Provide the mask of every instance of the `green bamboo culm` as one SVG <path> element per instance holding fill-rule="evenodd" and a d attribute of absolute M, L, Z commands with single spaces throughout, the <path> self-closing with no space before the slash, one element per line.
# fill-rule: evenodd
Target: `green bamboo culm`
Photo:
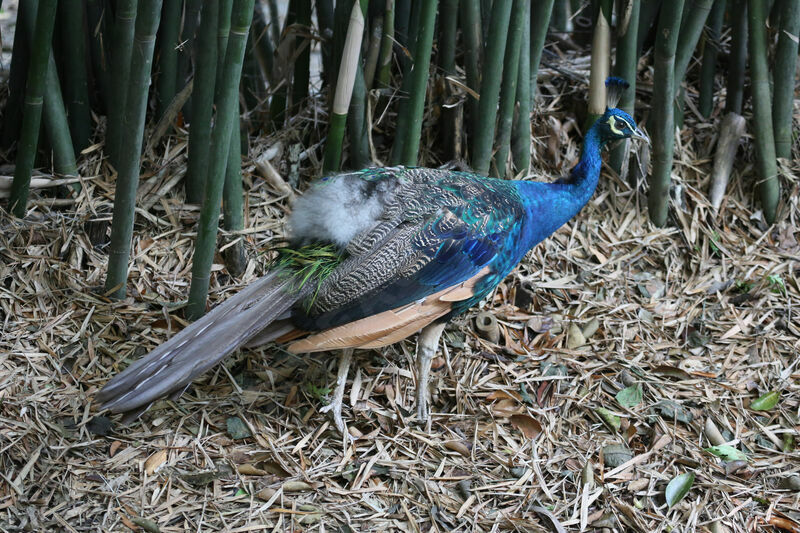
<path fill-rule="evenodd" d="M 233 128 L 238 125 L 238 98 L 243 60 L 254 9 L 254 0 L 234 0 L 230 18 L 230 33 L 227 43 L 221 86 L 216 101 L 217 116 L 212 136 L 210 148 L 211 154 L 208 171 L 208 181 L 205 188 L 205 196 L 198 224 L 197 236 L 192 267 L 192 277 L 186 314 L 189 319 L 197 319 L 205 313 L 210 277 L 210 272 L 216 247 L 220 207 Z"/>
<path fill-rule="evenodd" d="M 618 14 L 617 40 L 616 59 L 613 70 L 615 76 L 625 79 L 631 86 L 623 92 L 617 107 L 634 116 L 637 64 L 638 60 L 637 35 L 641 0 L 626 0 L 622 12 Z M 626 140 L 611 150 L 610 165 L 618 175 L 623 176 L 627 170 L 626 159 L 630 154 L 630 141 Z"/>
<path fill-rule="evenodd" d="M 8 94 L 2 115 L 3 119 L 0 125 L 0 150 L 7 152 L 18 139 L 22 120 L 22 113 L 27 76 L 30 59 L 30 46 L 23 32 L 15 32 L 13 44 L 13 53 L 11 57 L 8 85 Z M 30 24 L 35 24 L 36 14 L 38 7 L 38 0 L 31 0 L 19 4 L 17 16 L 17 27 L 25 27 L 26 21 L 30 19 Z"/>
<path fill-rule="evenodd" d="M 183 24 L 181 28 L 178 51 L 176 91 L 182 90 L 186 85 L 191 77 L 192 71 L 192 54 L 196 47 L 195 40 L 200 18 L 200 14 L 204 0 L 185 0 L 182 11 L 183 15 Z M 185 117 L 191 122 L 191 96 L 183 108 Z"/>
<path fill-rule="evenodd" d="M 506 47 L 506 36 L 509 25 L 512 4 L 512 0 L 496 0 L 492 5 L 490 24 L 484 58 L 483 78 L 481 82 L 480 99 L 478 103 L 478 116 L 475 126 L 472 147 L 472 166 L 477 173 L 484 175 L 488 175 L 492 152 L 492 147 L 497 111 L 497 104 L 501 86 L 503 63 Z"/>
<path fill-rule="evenodd" d="M 730 11 L 731 15 L 731 44 L 728 65 L 728 72 L 725 113 L 733 112 L 741 116 L 744 96 L 745 74 L 748 46 L 748 0 L 733 0 Z"/>
<path fill-rule="evenodd" d="M 241 168 L 242 164 L 241 139 L 241 132 L 240 121 L 235 121 L 232 128 L 224 181 L 223 194 L 223 228 L 228 232 L 240 231 L 244 229 L 244 192 Z M 224 252 L 224 257 L 226 266 L 231 275 L 238 277 L 244 272 L 246 265 L 246 258 L 244 250 L 244 244 L 241 238 L 231 237 L 235 242 L 228 244 Z"/>
<path fill-rule="evenodd" d="M 110 16 L 105 0 L 87 0 L 86 4 L 87 22 L 89 34 L 89 45 L 92 73 L 92 80 L 94 84 L 94 89 L 92 93 L 92 103 L 101 114 L 107 114 L 108 105 L 106 101 L 110 94 L 110 76 L 108 50 L 109 28 L 108 20 Z"/>
<path fill-rule="evenodd" d="M 253 25 L 251 32 L 251 41 L 255 49 L 259 64 L 268 82 L 272 85 L 273 67 L 273 52 L 272 41 L 267 27 L 266 20 L 261 3 L 257 1 L 254 6 Z"/>
<path fill-rule="evenodd" d="M 698 106 L 700 114 L 705 118 L 709 118 L 713 108 L 714 84 L 718 55 L 721 47 L 720 38 L 726 8 L 728 0 L 715 0 L 707 22 L 707 29 L 704 43 L 700 79 Z"/>
<path fill-rule="evenodd" d="M 343 140 L 347 117 L 356 77 L 358 64 L 360 60 L 360 51 L 364 31 L 367 2 L 356 0 L 353 4 L 342 54 L 340 66 L 337 70 L 338 76 L 323 159 L 323 174 L 339 171 L 340 165 Z"/>
<path fill-rule="evenodd" d="M 400 88 L 400 94 L 408 98 L 400 98 L 397 110 L 397 119 L 395 127 L 395 136 L 392 148 L 390 161 L 392 165 L 403 164 L 406 154 L 406 143 L 409 138 L 409 132 L 412 115 L 410 108 L 412 104 L 411 101 L 414 96 L 411 89 L 414 79 L 412 72 L 416 55 L 417 46 L 422 35 L 420 31 L 420 20 L 424 2 L 416 1 L 411 3 L 411 9 L 409 17 L 406 53 L 400 54 L 400 62 L 402 74 L 402 82 Z"/>
<path fill-rule="evenodd" d="M 217 32 L 217 50 L 215 94 L 215 100 L 222 85 L 223 67 L 225 59 L 227 44 L 230 32 L 231 22 L 231 13 L 233 4 L 233 0 L 219 0 L 219 8 Z"/>
<path fill-rule="evenodd" d="M 113 299 L 123 299 L 126 294 L 126 284 L 134 224 L 136 192 L 138 187 L 142 146 L 155 40 L 161 13 L 161 0 L 141 0 L 138 7 L 135 23 L 134 44 L 132 48 L 127 104 L 124 117 L 124 123 L 127 129 L 124 142 L 119 153 L 118 170 L 114 200 L 108 270 L 105 285 L 105 292 Z"/>
<path fill-rule="evenodd" d="M 511 15 L 507 36 L 506 52 L 504 56 L 504 60 L 496 139 L 497 148 L 495 154 L 495 175 L 499 178 L 504 178 L 507 166 L 517 89 L 520 51 L 522 40 L 524 21 L 526 17 L 526 8 L 527 0 L 513 0 Z"/>
<path fill-rule="evenodd" d="M 299 35 L 295 39 L 295 50 L 300 50 L 294 64 L 294 71 L 292 81 L 292 106 L 295 111 L 298 110 L 300 105 L 307 99 L 309 92 L 311 41 L 309 37 L 311 33 L 311 17 L 312 11 L 311 0 L 294 0 L 296 3 L 296 14 L 295 25 Z"/>
<path fill-rule="evenodd" d="M 403 164 L 409 166 L 417 165 L 423 118 L 427 84 L 429 75 L 434 30 L 438 0 L 427 0 L 423 5 L 420 17 L 416 42 L 413 67 L 410 73 L 411 77 L 409 107 L 408 111 L 409 121 L 403 155 Z"/>
<path fill-rule="evenodd" d="M 640 8 L 639 24 L 637 31 L 637 50 L 640 55 L 646 41 L 651 33 L 651 29 L 657 22 L 657 18 L 662 4 L 662 0 L 641 0 L 642 4 Z"/>
<path fill-rule="evenodd" d="M 156 117 L 161 118 L 177 93 L 178 69 L 178 51 L 180 32 L 180 24 L 182 12 L 182 0 L 163 0 L 162 22 L 159 29 L 159 53 L 157 85 L 157 98 Z"/>
<path fill-rule="evenodd" d="M 51 149 L 53 157 L 53 167 L 55 174 L 61 177 L 77 177 L 78 173 L 71 135 L 60 84 L 54 55 L 51 50 L 49 56 L 43 96 L 43 123 Z M 35 22 L 32 17 L 25 17 L 22 21 L 22 25 L 18 25 L 20 35 L 25 35 L 28 46 L 32 47 L 35 31 Z M 38 8 L 38 1 L 28 3 L 34 17 Z M 74 183 L 70 185 L 74 192 L 80 191 L 80 183 Z"/>
<path fill-rule="evenodd" d="M 455 62 L 457 38 L 459 0 L 443 0 L 439 11 L 438 65 L 443 76 L 452 76 L 456 74 Z M 454 105 L 456 101 L 450 83 L 444 80 L 443 100 L 441 109 L 440 132 L 442 151 L 444 159 L 451 160 L 459 156 L 458 151 L 460 144 L 460 136 L 458 118 L 462 111 L 461 106 Z"/>
<path fill-rule="evenodd" d="M 377 83 L 379 87 L 386 87 L 389 83 L 391 74 L 393 43 L 394 43 L 395 7 L 395 0 L 385 0 L 386 4 L 383 19 L 383 28 L 381 40 L 381 46 L 378 59 Z"/>
<path fill-rule="evenodd" d="M 685 96 L 685 91 L 682 85 L 688 66 L 701 35 L 706 21 L 712 7 L 714 0 L 691 0 L 688 5 L 681 24 L 679 37 L 676 52 L 675 66 L 676 104 L 675 117 L 680 128 L 683 124 L 683 112 Z"/>
<path fill-rule="evenodd" d="M 37 9 L 34 37 L 30 47 L 30 57 L 25 88 L 22 122 L 18 144 L 15 171 L 9 195 L 9 210 L 20 219 L 26 214 L 31 175 L 38 146 L 38 141 L 42 114 L 44 89 L 51 50 L 51 44 L 57 9 L 57 0 L 41 0 Z"/>
<path fill-rule="evenodd" d="M 531 87 L 530 91 L 531 105 L 532 107 L 535 99 L 538 71 L 547 33 L 553 12 L 554 0 L 540 0 L 532 7 L 531 14 L 530 71 L 530 81 Z"/>
<path fill-rule="evenodd" d="M 63 1 L 59 3 L 58 16 L 61 26 L 60 35 L 64 61 L 63 78 L 63 96 L 67 107 L 69 127 L 71 134 L 73 147 L 79 152 L 88 146 L 92 130 L 86 57 L 86 33 L 84 29 L 84 10 Z"/>
<path fill-rule="evenodd" d="M 514 119 L 511 140 L 512 158 L 515 170 L 527 173 L 530 165 L 531 129 L 530 113 L 531 109 L 530 41 L 531 19 L 531 9 L 530 2 L 526 2 L 522 33 L 522 40 L 520 47 L 516 101 L 517 111 Z"/>
<path fill-rule="evenodd" d="M 570 4 L 569 0 L 557 0 L 557 1 L 553 10 L 553 16 L 551 21 L 555 32 L 562 34 L 565 34 L 570 31 Z"/>
<path fill-rule="evenodd" d="M 480 91 L 481 75 L 480 69 L 482 50 L 482 33 L 480 13 L 480 0 L 460 0 L 460 21 L 464 46 L 464 64 L 467 86 L 476 93 Z M 466 101 L 467 131 L 471 142 L 477 131 L 477 124 L 479 113 L 479 100 L 473 94 L 469 93 Z"/>
<path fill-rule="evenodd" d="M 750 71 L 753 105 L 753 133 L 756 156 L 756 167 L 759 178 L 758 191 L 765 220 L 771 225 L 775 220 L 779 195 L 779 183 L 777 177 L 777 165 L 772 118 L 772 107 L 770 101 L 770 79 L 767 61 L 767 41 L 766 28 L 767 10 L 762 0 L 748 0 L 749 47 Z"/>
<path fill-rule="evenodd" d="M 333 82 L 331 78 L 333 61 L 331 44 L 334 32 L 334 5 L 333 0 L 318 0 L 315 5 L 321 40 L 322 71 L 322 77 L 323 85 L 331 86 Z"/>
<path fill-rule="evenodd" d="M 361 169 L 370 166 L 370 160 L 368 140 L 367 107 L 367 96 L 366 85 L 362 66 L 359 62 L 357 66 L 352 95 L 347 117 L 347 129 L 350 142 L 350 166 L 354 169 Z"/>
<path fill-rule="evenodd" d="M 780 24 L 773 71 L 774 83 L 773 108 L 772 112 L 776 154 L 780 158 L 791 159 L 793 106 L 796 67 L 798 52 L 798 38 L 800 38 L 800 3 L 796 0 L 780 0 Z"/>
<path fill-rule="evenodd" d="M 195 41 L 197 47 L 193 93 L 191 104 L 191 118 L 188 146 L 188 162 L 185 180 L 186 197 L 188 202 L 198 204 L 202 202 L 205 195 L 205 185 L 208 172 L 209 150 L 217 65 L 217 31 L 219 12 L 219 0 L 206 0 L 202 6 L 200 24 Z"/>
<path fill-rule="evenodd" d="M 123 121 L 128 106 L 126 97 L 129 85 L 129 76 L 138 2 L 134 0 L 121 0 L 115 4 L 115 20 L 112 40 L 111 59 L 111 94 L 107 101 L 109 107 L 105 142 L 108 156 L 112 166 L 119 171 L 119 155 L 121 150 L 123 137 L 127 140 L 126 126 Z"/>
<path fill-rule="evenodd" d="M 598 0 L 597 4 L 593 31 L 588 106 L 588 114 L 586 126 L 586 131 L 606 110 L 606 91 L 605 82 L 609 74 L 609 63 L 611 55 L 611 33 L 610 28 L 612 4 L 612 0 Z"/>
<path fill-rule="evenodd" d="M 653 146 L 652 169 L 648 202 L 650 220 L 657 226 L 661 227 L 666 224 L 668 207 L 670 180 L 673 158 L 674 134 L 675 128 L 674 124 L 675 68 L 675 57 L 684 0 L 673 0 L 663 3 L 659 17 L 654 59 L 653 99 L 651 109 L 651 134 Z"/>

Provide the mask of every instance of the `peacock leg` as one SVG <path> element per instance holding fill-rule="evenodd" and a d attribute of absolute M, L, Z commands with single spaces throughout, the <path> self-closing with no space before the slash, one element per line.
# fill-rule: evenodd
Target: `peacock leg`
<path fill-rule="evenodd" d="M 416 360 L 417 366 L 417 417 L 420 422 L 427 422 L 429 413 L 427 407 L 428 389 L 428 384 L 432 360 L 437 350 L 438 344 L 446 324 L 446 322 L 438 322 L 429 325 L 422 329 L 418 336 Z"/>
<path fill-rule="evenodd" d="M 350 364 L 353 352 L 353 348 L 347 348 L 342 350 L 339 362 L 337 377 L 337 384 L 331 402 L 326 406 L 319 410 L 324 413 L 332 410 L 334 421 L 336 426 L 343 435 L 347 434 L 342 415 L 342 403 Z"/>

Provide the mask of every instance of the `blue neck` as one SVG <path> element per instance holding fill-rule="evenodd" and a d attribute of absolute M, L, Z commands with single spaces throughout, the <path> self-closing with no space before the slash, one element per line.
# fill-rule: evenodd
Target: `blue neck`
<path fill-rule="evenodd" d="M 582 154 L 579 162 L 571 171 L 569 177 L 554 183 L 523 181 L 515 182 L 520 193 L 527 205 L 528 217 L 525 233 L 528 247 L 534 246 L 576 215 L 590 199 L 598 183 L 602 163 L 601 150 L 605 143 L 600 137 L 599 130 L 595 125 L 589 129 L 584 140 Z"/>

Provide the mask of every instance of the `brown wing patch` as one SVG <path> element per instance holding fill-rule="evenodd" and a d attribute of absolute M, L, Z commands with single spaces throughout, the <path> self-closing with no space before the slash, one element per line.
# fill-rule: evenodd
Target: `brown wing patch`
<path fill-rule="evenodd" d="M 452 302 L 466 300 L 474 294 L 474 287 L 481 278 L 488 273 L 490 267 L 485 267 L 478 274 L 459 284 L 430 295 L 424 299 L 413 303 L 319 332 L 289 345 L 288 350 L 293 353 L 305 353 L 335 349 L 354 348 L 376 348 L 392 344 L 413 334 L 450 311 Z"/>

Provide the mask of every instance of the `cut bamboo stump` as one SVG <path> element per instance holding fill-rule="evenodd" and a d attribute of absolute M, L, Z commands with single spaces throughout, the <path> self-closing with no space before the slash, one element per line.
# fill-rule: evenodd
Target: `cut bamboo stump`
<path fill-rule="evenodd" d="M 722 203 L 732 169 L 735 156 L 738 146 L 745 129 L 745 119 L 737 113 L 730 112 L 723 119 L 720 129 L 720 134 L 714 158 L 711 186 L 709 195 L 711 203 L 715 211 L 719 209 Z"/>

